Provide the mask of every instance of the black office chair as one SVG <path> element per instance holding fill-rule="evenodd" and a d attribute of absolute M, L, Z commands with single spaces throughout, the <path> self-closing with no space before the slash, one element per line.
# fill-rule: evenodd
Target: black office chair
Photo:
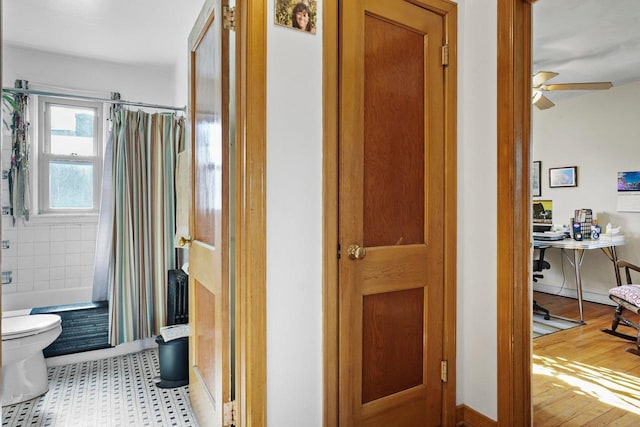
<path fill-rule="evenodd" d="M 545 261 L 544 258 L 546 247 L 539 247 L 539 258 L 533 261 L 533 270 L 534 272 L 533 277 L 533 281 L 537 283 L 537 279 L 540 279 L 544 277 L 543 274 L 537 273 L 535 272 L 541 272 L 546 269 L 550 269 L 550 265 L 549 262 Z M 533 304 L 533 311 L 536 312 L 543 313 L 545 321 L 550 319 L 549 310 L 537 304 L 537 303 L 534 299 Z"/>

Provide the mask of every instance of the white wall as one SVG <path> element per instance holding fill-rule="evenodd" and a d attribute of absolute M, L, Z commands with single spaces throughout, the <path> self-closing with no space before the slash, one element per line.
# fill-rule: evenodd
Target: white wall
<path fill-rule="evenodd" d="M 322 426 L 322 156 L 322 23 L 319 18 L 316 35 L 274 25 L 274 1 L 269 0 L 267 22 L 267 299 L 267 420 L 269 426 L 289 427 L 306 426 Z M 322 2 L 318 2 L 318 16 L 322 16 Z"/>
<path fill-rule="evenodd" d="M 175 84 L 174 91 L 174 105 L 178 107 L 186 107 L 188 100 L 188 62 L 190 56 L 188 50 L 188 42 L 185 42 L 185 50 L 184 54 L 180 56 L 180 60 L 176 63 L 174 77 Z"/>
<path fill-rule="evenodd" d="M 457 383 L 457 404 L 464 404 L 492 419 L 497 419 L 497 322 L 496 318 L 497 302 L 497 224 L 496 217 L 497 195 L 497 94 L 496 74 L 497 62 L 497 15 L 496 2 L 491 0 L 458 0 L 459 21 L 458 134 L 458 262 Z"/>
<path fill-rule="evenodd" d="M 97 217 L 89 218 L 74 218 L 64 221 L 53 222 L 35 217 L 26 224 L 20 219 L 15 227 L 11 225 L 10 217 L 2 216 L 3 240 L 10 240 L 11 247 L 2 252 L 2 271 L 13 271 L 13 283 L 3 286 L 2 310 L 11 310 L 86 301 L 91 299 Z M 33 88 L 58 92 L 77 90 L 88 96 L 109 97 L 111 91 L 120 91 L 122 99 L 173 106 L 179 87 L 186 92 L 186 83 L 176 84 L 173 67 L 133 66 L 62 55 L 5 45 L 3 49 L 3 87 L 13 87 L 15 79 L 28 80 Z M 2 169 L 8 169 L 10 154 L 10 137 L 3 128 L 2 157 Z M 7 183 L 2 181 L 2 206 L 8 205 Z"/>
<path fill-rule="evenodd" d="M 13 46 L 5 44 L 3 48 L 3 86 L 13 87 L 14 79 L 24 79 L 35 85 L 45 85 L 58 86 L 62 89 L 74 89 L 101 92 L 92 96 L 109 96 L 110 92 L 121 92 L 122 99 L 167 105 L 173 105 L 176 94 L 175 70 L 173 66 L 157 66 L 129 65 L 78 57 L 61 55 Z M 186 90 L 186 85 L 182 84 L 182 90 Z"/>
<path fill-rule="evenodd" d="M 632 83 L 605 91 L 599 91 L 573 98 L 556 100 L 556 107 L 541 111 L 533 108 L 533 159 L 542 161 L 541 198 L 553 200 L 553 222 L 560 224 L 568 224 L 575 208 L 590 208 L 603 228 L 608 222 L 621 226 L 626 238 L 626 245 L 618 248 L 618 257 L 640 264 L 640 213 L 616 211 L 617 191 L 617 171 L 640 171 L 640 145 L 637 138 L 640 133 L 640 103 L 640 83 Z M 610 304 L 607 290 L 615 285 L 612 264 L 600 250 L 586 251 L 582 269 L 583 292 L 586 300 Z M 575 280 L 572 266 L 555 250 L 547 250 L 545 256 L 553 268 L 544 271 L 544 278 L 534 285 L 534 289 L 563 294 L 575 297 Z M 565 166 L 578 166 L 578 187 L 549 188 L 548 168 Z"/>

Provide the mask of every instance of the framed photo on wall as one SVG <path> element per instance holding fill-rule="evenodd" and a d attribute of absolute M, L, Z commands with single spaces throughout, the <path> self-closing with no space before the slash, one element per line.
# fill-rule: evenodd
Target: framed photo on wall
<path fill-rule="evenodd" d="M 275 5 L 274 18 L 275 24 L 301 31 L 308 34 L 316 34 L 317 10 L 317 0 L 276 0 Z"/>
<path fill-rule="evenodd" d="M 569 166 L 571 167 L 549 168 L 549 185 L 551 188 L 560 187 L 577 187 L 577 166 Z"/>
<path fill-rule="evenodd" d="M 531 193 L 532 197 L 541 197 L 541 161 L 533 161 L 531 171 Z"/>

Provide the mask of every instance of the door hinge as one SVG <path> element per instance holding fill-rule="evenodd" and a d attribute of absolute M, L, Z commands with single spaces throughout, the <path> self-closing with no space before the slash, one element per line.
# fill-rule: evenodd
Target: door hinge
<path fill-rule="evenodd" d="M 337 259 L 340 259 L 341 257 L 341 249 L 340 244 L 338 244 L 337 251 Z"/>
<path fill-rule="evenodd" d="M 236 27 L 235 12 L 235 7 L 231 7 L 226 4 L 223 8 L 223 28 L 231 31 L 235 31 Z"/>
<path fill-rule="evenodd" d="M 444 361 L 441 361 L 441 378 L 442 382 L 447 382 L 448 378 L 448 363 L 446 360 L 442 360 Z"/>
<path fill-rule="evenodd" d="M 236 401 L 234 400 L 229 402 L 224 403 L 223 408 L 223 426 L 226 427 L 231 426 L 235 426 L 236 422 Z"/>
<path fill-rule="evenodd" d="M 442 64 L 443 66 L 447 66 L 449 63 L 449 48 L 447 44 L 446 44 L 442 46 Z"/>

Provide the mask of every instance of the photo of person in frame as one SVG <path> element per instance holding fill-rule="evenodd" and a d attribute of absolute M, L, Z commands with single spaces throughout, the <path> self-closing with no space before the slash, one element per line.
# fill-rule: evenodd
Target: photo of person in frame
<path fill-rule="evenodd" d="M 291 28 L 315 35 L 317 13 L 316 0 L 276 0 L 275 5 L 275 23 L 279 25 Z"/>

